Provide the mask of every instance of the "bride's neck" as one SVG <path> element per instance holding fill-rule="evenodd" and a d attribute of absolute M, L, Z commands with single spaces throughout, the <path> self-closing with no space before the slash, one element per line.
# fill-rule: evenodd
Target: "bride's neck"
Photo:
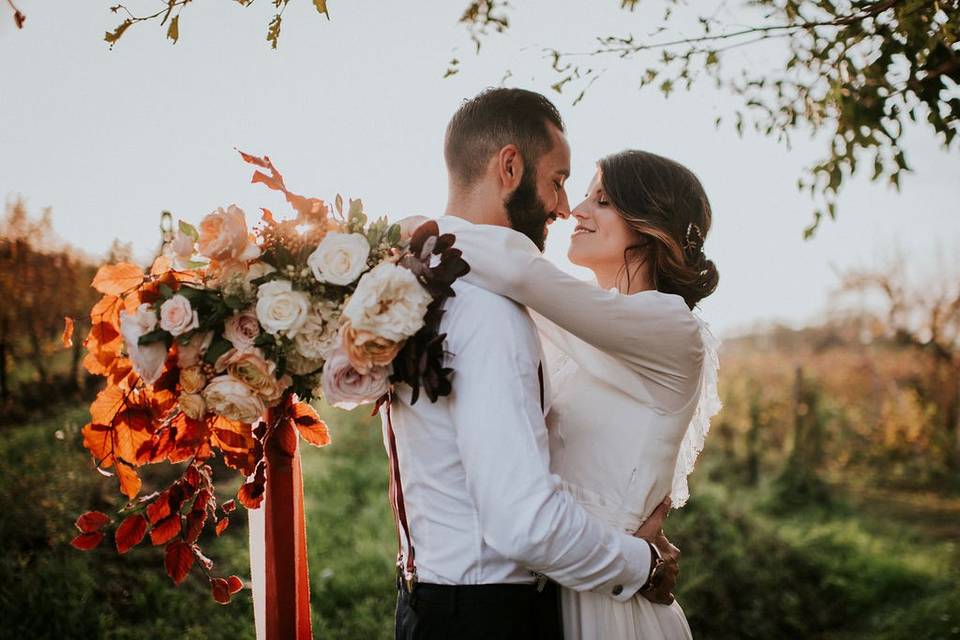
<path fill-rule="evenodd" d="M 629 295 L 656 288 L 649 270 L 643 265 L 639 268 L 631 265 L 628 277 L 628 270 L 621 265 L 617 268 L 596 268 L 592 269 L 599 285 L 602 289 L 607 290 L 615 288 L 622 294 Z"/>

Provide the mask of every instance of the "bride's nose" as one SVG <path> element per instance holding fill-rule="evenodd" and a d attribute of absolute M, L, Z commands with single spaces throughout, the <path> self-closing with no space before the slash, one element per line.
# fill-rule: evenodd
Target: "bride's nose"
<path fill-rule="evenodd" d="M 570 214 L 579 221 L 583 221 L 589 217 L 587 213 L 586 214 L 585 200 L 579 204 L 575 208 L 571 210 Z"/>

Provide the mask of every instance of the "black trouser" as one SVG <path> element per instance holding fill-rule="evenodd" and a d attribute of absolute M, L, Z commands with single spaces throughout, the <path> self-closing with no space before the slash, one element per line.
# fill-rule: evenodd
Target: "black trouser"
<path fill-rule="evenodd" d="M 399 590 L 396 617 L 396 640 L 562 640 L 562 625 L 558 585 L 548 581 L 541 592 L 533 585 L 500 584 L 478 585 L 448 585 L 416 584 L 412 594 L 401 586 Z"/>

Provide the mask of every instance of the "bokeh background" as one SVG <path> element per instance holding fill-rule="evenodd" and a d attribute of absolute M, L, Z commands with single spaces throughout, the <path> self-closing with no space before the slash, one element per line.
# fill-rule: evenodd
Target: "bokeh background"
<path fill-rule="evenodd" d="M 95 294 L 88 284 L 100 264 L 133 259 L 146 264 L 160 249 L 165 227 L 179 218 L 194 222 L 213 209 L 236 201 L 254 222 L 262 205 L 281 212 L 280 197 L 248 182 L 249 172 L 233 148 L 272 156 L 293 190 L 309 195 L 363 197 L 368 212 L 390 216 L 443 213 L 446 185 L 441 152 L 444 125 L 461 100 L 490 85 L 524 86 L 552 96 L 566 119 L 574 158 L 569 197 L 578 202 L 599 157 L 630 146 L 677 158 L 698 173 L 712 201 L 716 219 L 705 248 L 721 269 L 721 287 L 699 310 L 722 337 L 721 388 L 723 404 L 694 477 L 691 503 L 668 518 L 667 532 L 684 552 L 679 597 L 697 638 L 960 638 L 960 158 L 923 119 L 905 126 L 899 142 L 912 171 L 902 176 L 899 192 L 864 169 L 844 178 L 834 220 L 824 219 L 810 239 L 803 235 L 821 202 L 795 186 L 804 169 L 821 161 L 831 139 L 822 131 L 793 136 L 789 146 L 748 126 L 740 136 L 734 123 L 743 99 L 707 80 L 671 92 L 640 86 L 648 61 L 586 56 L 603 75 L 552 89 L 561 78 L 544 47 L 590 52 L 598 34 L 695 34 L 701 12 L 729 26 L 758 24 L 791 2 L 761 3 L 759 10 L 734 2 L 575 2 L 535 0 L 508 9 L 509 28 L 480 35 L 460 20 L 469 2 L 328 2 L 329 20 L 307 1 L 278 2 L 284 13 L 277 50 L 263 38 L 276 9 L 273 3 L 196 3 L 184 8 L 175 46 L 156 20 L 133 25 L 111 49 L 102 37 L 124 19 L 105 2 L 58 3 L 18 0 L 28 22 L 18 30 L 0 3 L 0 190 L 5 198 L 0 238 L 0 638 L 253 638 L 252 613 L 246 589 L 228 607 L 215 604 L 199 576 L 175 588 L 163 572 L 161 550 L 143 547 L 122 557 L 105 547 L 85 554 L 70 547 L 74 517 L 92 507 L 111 513 L 123 506 L 113 480 L 98 475 L 79 435 L 98 384 L 81 367 L 82 344 L 62 348 L 63 316 L 77 318 L 79 336 Z M 317 638 L 391 638 L 394 532 L 386 497 L 387 469 L 377 420 L 358 412 L 325 411 L 335 444 L 304 453 L 313 616 Z M 246 528 L 241 513 L 223 536 L 204 543 L 223 573 L 247 575 Z M 725 52 L 728 69 L 783 69 L 789 51 L 782 40 Z M 571 223 L 553 225 L 547 256 L 585 278 L 564 258 Z M 175 474 L 160 467 L 145 470 L 145 489 Z M 130 3 L 137 16 L 164 8 L 166 1 Z M 955 81 L 943 89 L 943 103 L 960 99 Z"/>

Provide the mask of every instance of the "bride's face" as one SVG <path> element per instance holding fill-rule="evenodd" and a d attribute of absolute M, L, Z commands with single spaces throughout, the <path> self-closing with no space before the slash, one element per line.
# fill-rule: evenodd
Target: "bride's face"
<path fill-rule="evenodd" d="M 601 184 L 601 174 L 598 170 L 590 184 L 586 197 L 571 213 L 578 223 L 572 235 L 568 256 L 572 263 L 598 271 L 607 271 L 620 268 L 624 263 L 624 257 L 626 249 L 635 244 L 637 235 L 635 231 L 631 229 L 618 211 L 608 200 Z"/>

